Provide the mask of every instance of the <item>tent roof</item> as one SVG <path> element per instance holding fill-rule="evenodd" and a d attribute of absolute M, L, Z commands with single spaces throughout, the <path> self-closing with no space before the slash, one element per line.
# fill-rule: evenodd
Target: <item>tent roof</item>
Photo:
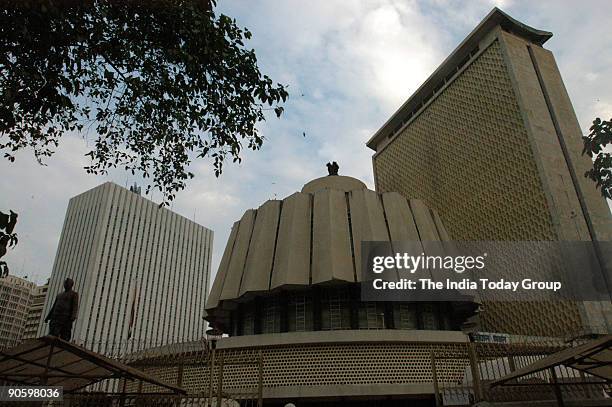
<path fill-rule="evenodd" d="M 46 386 L 62 386 L 64 393 L 70 393 L 102 380 L 114 378 L 123 378 L 129 380 L 140 380 L 169 390 L 174 393 L 186 393 L 182 388 L 164 382 L 153 376 L 114 360 L 71 343 L 54 336 L 47 336 L 36 339 L 29 340 L 15 347 L 0 351 L 0 381 L 4 380 L 15 383 L 26 385 L 42 385 L 46 371 Z"/>
<path fill-rule="evenodd" d="M 503 385 L 512 380 L 516 379 L 551 368 L 562 365 L 578 370 L 609 381 L 612 380 L 612 335 L 608 335 L 603 337 L 589 342 L 582 345 L 566 349 L 548 356 L 522 368 L 518 369 L 511 373 L 491 383 L 492 386 Z"/>

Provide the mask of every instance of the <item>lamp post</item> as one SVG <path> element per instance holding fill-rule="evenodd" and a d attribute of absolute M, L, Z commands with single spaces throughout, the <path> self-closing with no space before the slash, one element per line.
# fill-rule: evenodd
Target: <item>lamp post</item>
<path fill-rule="evenodd" d="M 211 351 L 210 363 L 209 368 L 209 389 L 208 406 L 212 407 L 213 393 L 213 375 L 215 359 L 216 341 L 221 338 L 223 333 L 219 330 L 215 328 L 211 328 L 206 331 L 206 335 L 205 339 L 207 344 L 207 348 Z"/>

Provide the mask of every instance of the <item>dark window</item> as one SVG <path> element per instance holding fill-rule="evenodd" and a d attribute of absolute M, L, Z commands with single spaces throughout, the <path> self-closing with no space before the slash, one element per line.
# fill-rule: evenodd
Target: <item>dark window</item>
<path fill-rule="evenodd" d="M 394 303 L 394 312 L 393 312 L 395 328 L 409 330 L 418 329 L 418 324 L 417 313 L 415 304 L 407 303 Z"/>
<path fill-rule="evenodd" d="M 350 317 L 349 298 L 347 290 L 343 289 L 330 289 L 325 291 L 324 290 L 321 307 L 321 326 L 323 330 L 331 330 L 350 329 Z"/>
<path fill-rule="evenodd" d="M 292 295 L 289 301 L 287 318 L 288 320 L 288 331 L 313 331 L 312 306 L 312 301 L 309 295 L 301 294 Z"/>
<path fill-rule="evenodd" d="M 267 298 L 264 302 L 262 316 L 262 333 L 275 333 L 280 332 L 281 324 L 281 316 L 279 303 L 277 297 Z"/>
<path fill-rule="evenodd" d="M 439 329 L 438 327 L 438 323 L 437 319 L 436 310 L 433 304 L 420 304 L 420 309 L 423 326 L 422 328 L 425 330 L 435 330 Z"/>
<path fill-rule="evenodd" d="M 254 325 L 255 319 L 254 321 L 255 313 L 253 308 L 245 307 L 244 312 L 242 316 L 242 335 L 251 335 L 255 333 Z"/>
<path fill-rule="evenodd" d="M 384 303 L 380 302 L 361 302 L 359 305 L 359 329 L 385 329 L 385 322 Z"/>

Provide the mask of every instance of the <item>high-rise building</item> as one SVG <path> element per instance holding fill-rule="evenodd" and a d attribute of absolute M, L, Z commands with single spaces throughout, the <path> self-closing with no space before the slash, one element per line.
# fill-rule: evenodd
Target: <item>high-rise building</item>
<path fill-rule="evenodd" d="M 31 292 L 30 301 L 23 337 L 24 341 L 26 339 L 36 338 L 38 330 L 42 317 L 42 313 L 48 290 L 48 283 L 44 285 L 34 287 Z"/>
<path fill-rule="evenodd" d="M 66 278 L 72 278 L 80 298 L 79 311 L 72 333 L 73 341 L 84 344 L 100 352 L 114 352 L 121 348 L 130 350 L 156 345 L 201 338 L 205 332 L 204 310 L 210 273 L 210 264 L 213 235 L 212 231 L 141 196 L 136 187 L 129 190 L 108 182 L 72 198 L 69 203 L 56 255 L 43 314 L 48 313 Z M 43 336 L 49 329 L 42 321 L 38 333 Z"/>
<path fill-rule="evenodd" d="M 612 241 L 612 217 L 605 201 L 584 174 L 591 164 L 589 158 L 581 155 L 582 147 L 581 131 L 571 103 L 552 53 L 542 46 L 553 34 L 528 27 L 495 8 L 451 54 L 424 83 L 375 134 L 367 144 L 375 151 L 373 162 L 376 188 L 379 192 L 398 191 L 407 198 L 419 198 L 438 211 L 453 240 L 498 241 Z M 518 303 L 490 304 L 482 315 L 484 327 L 495 331 L 542 335 L 575 331 L 602 323 L 599 317 L 602 304 L 594 305 L 597 309 L 561 302 L 526 305 Z M 599 250 L 599 261 L 602 266 L 611 259 Z M 610 308 L 603 312 L 610 316 Z"/>
<path fill-rule="evenodd" d="M 0 349 L 9 348 L 16 345 L 21 342 L 26 325 L 30 303 L 31 292 L 36 287 L 35 283 L 29 281 L 15 276 L 10 275 L 5 278 L 0 278 Z"/>

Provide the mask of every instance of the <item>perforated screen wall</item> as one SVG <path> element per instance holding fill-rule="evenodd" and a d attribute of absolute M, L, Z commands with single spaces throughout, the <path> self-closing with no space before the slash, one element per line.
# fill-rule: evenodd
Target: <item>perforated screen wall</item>
<path fill-rule="evenodd" d="M 557 240 L 540 175 L 499 41 L 495 40 L 444 89 L 386 146 L 374 156 L 374 167 L 378 192 L 398 191 L 408 198 L 419 198 L 438 211 L 453 240 Z M 581 323 L 577 307 L 570 303 L 538 304 L 515 304 L 488 304 L 482 316 L 483 328 L 499 332 L 542 335 L 561 334 L 578 330 Z"/>
<path fill-rule="evenodd" d="M 259 374 L 257 361 L 260 349 L 263 357 L 263 385 L 265 389 L 295 386 L 327 386 L 389 384 L 401 385 L 420 383 L 427 385 L 432 384 L 431 355 L 432 350 L 440 359 L 437 363 L 437 376 L 440 383 L 456 383 L 462 380 L 468 368 L 468 362 L 457 357 L 466 353 L 465 344 L 387 343 L 355 343 L 351 344 L 313 344 L 278 346 L 269 346 L 261 348 L 218 350 L 217 361 L 223 353 L 224 365 L 223 390 L 230 393 L 257 390 Z M 202 363 L 192 364 L 186 359 L 182 379 L 182 387 L 190 394 L 206 393 L 209 385 L 209 370 L 207 365 Z M 140 367 L 138 367 L 169 383 L 177 383 L 178 368 L 174 366 L 162 367 Z M 213 374 L 213 387 L 218 384 L 218 368 Z M 135 391 L 137 383 L 128 385 L 128 391 Z M 454 358 L 443 359 L 443 355 L 454 355 Z M 154 390 L 146 385 L 143 390 Z"/>
<path fill-rule="evenodd" d="M 495 41 L 383 150 L 374 157 L 377 188 L 381 191 L 397 191 L 410 198 L 421 198 L 438 210 L 452 238 L 458 240 L 555 240 L 556 236 L 547 210 L 545 197 L 513 88 L 501 52 L 499 42 Z"/>

